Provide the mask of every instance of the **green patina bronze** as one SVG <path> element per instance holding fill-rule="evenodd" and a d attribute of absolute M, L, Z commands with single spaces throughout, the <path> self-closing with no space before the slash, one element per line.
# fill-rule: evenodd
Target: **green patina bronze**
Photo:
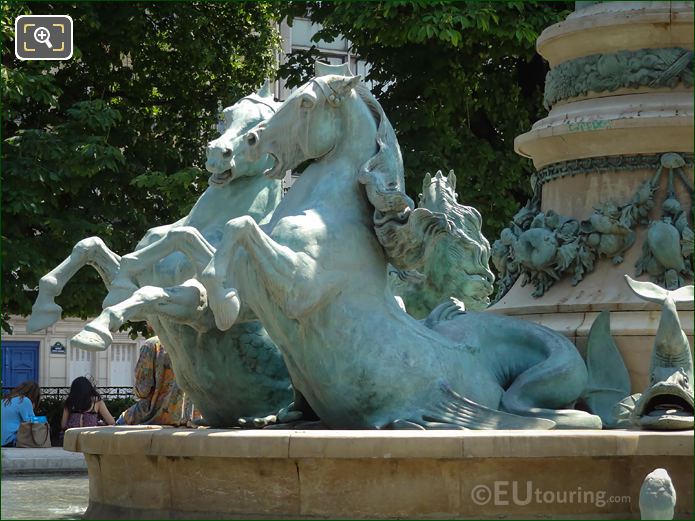
<path fill-rule="evenodd" d="M 229 220 L 219 247 L 199 276 L 218 328 L 224 331 L 257 315 L 283 354 L 294 385 L 327 426 L 337 428 L 501 428 L 600 427 L 600 418 L 566 407 L 582 395 L 587 379 L 586 368 L 573 345 L 562 335 L 531 323 L 489 314 L 462 311 L 455 303 L 441 305 L 422 323 L 400 310 L 388 285 L 387 262 L 402 270 L 422 266 L 428 250 L 449 234 L 450 228 L 446 215 L 415 207 L 404 191 L 403 167 L 396 137 L 380 105 L 359 78 L 331 75 L 315 78 L 294 92 L 271 119 L 248 131 L 243 147 L 233 150 L 233 158 L 273 156 L 274 164 L 265 175 L 280 178 L 287 169 L 309 164 L 265 225 L 246 217 Z"/>
<path fill-rule="evenodd" d="M 588 408 L 601 417 L 604 428 L 611 428 L 621 426 L 614 414 L 615 407 L 622 400 L 630 394 L 630 377 L 621 355 L 610 332 L 610 312 L 603 310 L 594 321 L 589 332 L 587 347 L 586 360 L 589 381 L 582 397 Z"/>
<path fill-rule="evenodd" d="M 257 222 L 266 222 L 281 199 L 281 181 L 261 176 L 270 161 L 267 156 L 254 161 L 232 160 L 232 152 L 249 128 L 269 117 L 278 107 L 267 89 L 241 100 L 223 111 L 219 138 L 208 144 L 206 166 L 210 173 L 210 185 L 187 216 L 175 223 L 149 230 L 133 252 L 122 257 L 114 253 L 96 236 L 79 242 L 65 261 L 41 279 L 37 298 L 27 328 L 31 332 L 50 326 L 60 318 L 61 308 L 54 301 L 72 276 L 85 265 L 91 265 L 99 272 L 109 292 L 105 301 L 106 310 L 82 332 L 71 340 L 71 346 L 89 349 L 105 349 L 112 343 L 112 334 L 128 320 L 147 320 L 162 340 L 171 358 L 177 381 L 203 415 L 207 423 L 214 426 L 233 426 L 243 416 L 260 417 L 276 411 L 293 399 L 288 373 L 279 351 L 258 320 L 248 321 L 223 332 L 217 329 L 206 305 L 202 288 L 195 278 L 200 258 L 209 258 L 222 235 L 225 223 L 232 218 L 245 214 Z M 209 245 L 193 257 L 179 252 L 181 244 L 188 241 Z M 98 345 L 90 341 L 95 334 L 101 339 Z"/>
<path fill-rule="evenodd" d="M 662 214 L 661 219 L 650 223 L 646 240 L 643 244 L 642 255 L 636 264 L 636 277 L 646 272 L 659 284 L 670 290 L 674 290 L 693 278 L 692 261 L 694 242 L 694 236 L 693 231 L 689 225 L 687 215 L 676 196 L 674 184 L 674 173 L 679 172 L 681 179 L 685 177 L 682 170 L 685 165 L 684 159 L 677 154 L 665 154 L 662 158 L 662 167 L 669 168 L 667 196 L 662 205 Z"/>
<path fill-rule="evenodd" d="M 207 169 L 211 172 L 210 185 L 189 215 L 176 223 L 150 230 L 132 253 L 121 258 L 96 237 L 81 241 L 67 260 L 41 280 L 39 295 L 29 322 L 29 331 L 46 328 L 60 318 L 61 309 L 54 300 L 77 270 L 88 264 L 98 270 L 109 290 L 104 312 L 70 343 L 75 347 L 105 349 L 112 342 L 112 333 L 128 320 L 148 320 L 164 340 L 172 357 L 178 380 L 211 426 L 228 426 L 253 419 L 256 427 L 275 421 L 268 413 L 289 403 L 291 396 L 287 372 L 277 348 L 258 321 L 243 322 L 224 332 L 214 329 L 205 300 L 194 278 L 197 264 L 214 250 L 226 222 L 237 215 L 249 215 L 258 222 L 267 221 L 280 200 L 280 181 L 261 176 L 266 161 L 233 161 L 231 152 L 238 143 L 240 134 L 270 115 L 278 107 L 266 91 L 262 96 L 252 95 L 221 112 L 220 129 L 222 136 L 208 145 Z M 480 232 L 481 218 L 475 210 L 455 203 L 455 176 L 443 177 L 439 174 L 424 192 L 422 204 L 447 214 L 450 227 L 447 237 L 427 254 L 423 269 L 427 283 L 418 287 L 408 298 L 414 312 L 424 309 L 423 316 L 449 297 L 446 287 L 451 287 L 453 295 L 464 296 L 471 309 L 483 309 L 489 302 L 493 276 L 488 267 L 489 245 Z M 317 75 L 349 72 L 346 68 L 317 63 Z M 194 256 L 183 253 L 185 242 L 204 244 L 208 246 Z M 442 256 L 448 251 L 456 253 L 448 260 Z M 282 414 L 283 419 L 292 418 L 291 414 Z"/>
<path fill-rule="evenodd" d="M 694 417 L 693 362 L 691 350 L 686 334 L 682 329 L 675 305 L 680 302 L 692 303 L 695 299 L 692 284 L 673 291 L 666 290 L 652 283 L 635 281 L 626 275 L 625 278 L 631 290 L 638 296 L 647 301 L 662 305 L 661 315 L 654 342 L 649 373 L 649 385 L 643 393 L 631 396 L 622 401 L 616 411 L 616 417 L 623 422 L 627 419 L 644 429 L 659 430 L 673 430 L 692 429 L 694 425 Z"/>
<path fill-rule="evenodd" d="M 653 88 L 668 87 L 673 88 L 680 83 L 687 88 L 693 86 L 692 50 L 681 48 L 661 48 L 659 49 L 644 49 L 633 51 L 620 51 L 616 53 L 590 55 L 564 62 L 549 71 L 546 77 L 544 97 L 544 105 L 548 110 L 557 103 L 568 99 L 586 95 L 590 92 L 610 92 L 622 88 L 631 88 L 648 87 Z"/>
<path fill-rule="evenodd" d="M 513 218 L 509 226 L 502 231 L 499 239 L 492 245 L 492 260 L 499 272 L 497 301 L 503 296 L 521 276 L 522 285 L 530 283 L 534 286 L 533 297 L 541 297 L 557 280 L 570 275 L 572 285 L 578 284 L 586 275 L 594 270 L 597 262 L 601 257 L 610 258 L 614 264 L 620 264 L 626 251 L 636 242 L 635 228 L 639 225 L 649 225 L 647 240 L 644 245 L 643 255 L 637 265 L 637 276 L 646 271 L 655 279 L 673 288 L 692 278 L 690 263 L 692 256 L 693 231 L 688 225 L 687 216 L 676 199 L 673 184 L 676 178 L 682 181 L 688 190 L 692 191 L 683 170 L 687 162 L 678 154 L 669 153 L 660 155 L 655 175 L 640 185 L 631 199 L 624 205 L 610 200 L 597 207 L 589 218 L 581 221 L 563 216 L 552 210 L 540 211 L 540 181 L 548 178 L 542 173 L 534 178 L 534 196 Z M 654 197 L 659 185 L 663 168 L 668 170 L 669 181 L 663 219 L 650 224 L 647 216 L 655 204 Z M 613 164 L 617 169 L 623 165 L 651 164 L 651 155 L 639 160 L 628 161 L 604 159 L 607 171 Z M 589 169 L 597 163 L 592 160 L 580 160 L 572 163 L 579 169 Z M 571 176 L 568 166 L 556 170 Z"/>
<path fill-rule="evenodd" d="M 403 299 L 407 312 L 418 319 L 426 318 L 434 308 L 452 296 L 462 302 L 467 310 L 479 311 L 485 309 L 490 303 L 490 296 L 493 291 L 494 276 L 489 268 L 490 244 L 481 232 L 482 218 L 477 209 L 457 203 L 456 177 L 452 170 L 446 177 L 439 170 L 434 177 L 427 173 L 423 181 L 422 192 L 419 196 L 418 207 L 446 215 L 450 228 L 448 233 L 442 236 L 425 253 L 422 268 L 409 270 L 390 269 L 390 285 L 394 293 Z"/>
<path fill-rule="evenodd" d="M 616 387 L 596 370 L 588 370 L 573 344 L 564 335 L 532 323 L 508 317 L 465 310 L 465 303 L 447 298 L 420 322 L 399 308 L 389 283 L 388 262 L 399 270 L 415 270 L 437 281 L 437 291 L 446 296 L 446 281 L 463 280 L 461 296 L 483 307 L 492 278 L 487 268 L 488 244 L 480 233 L 480 214 L 456 202 L 454 174 L 426 178 L 418 209 L 404 192 L 403 166 L 396 136 L 382 108 L 360 79 L 331 70 L 296 90 L 280 108 L 264 97 L 241 100 L 230 112 L 224 135 L 208 146 L 211 185 L 188 216 L 172 225 L 151 231 L 133 252 L 121 258 L 97 244 L 86 254 L 81 249 L 44 278 L 32 317 L 32 327 L 44 327 L 59 317 L 60 309 L 53 301 L 70 276 L 85 263 L 96 265 L 109 288 L 104 311 L 72 340 L 71 345 L 94 350 L 106 349 L 125 320 L 149 320 L 170 351 L 178 379 L 212 425 L 233 425 L 240 416 L 259 425 L 301 417 L 304 401 L 332 428 L 451 428 L 496 429 L 601 428 L 600 417 L 571 408 L 582 396 L 600 414 L 615 397 Z M 585 224 L 531 208 L 518 218 L 519 238 L 510 230 L 520 255 L 517 265 L 547 267 L 557 251 L 534 251 L 534 241 L 553 242 L 561 258 L 570 258 L 571 239 Z M 302 163 L 309 165 L 285 197 L 279 202 L 279 178 Z M 630 208 L 619 208 L 639 220 L 653 191 L 648 182 Z M 617 217 L 603 208 L 593 226 L 604 226 L 611 235 Z M 600 241 L 595 251 L 619 257 L 622 246 Z M 292 398 L 288 373 L 295 390 L 295 405 L 276 412 Z M 455 260 L 464 261 L 458 274 Z"/>
<path fill-rule="evenodd" d="M 639 500 L 640 515 L 642 520 L 673 520 L 674 514 L 677 498 L 676 490 L 668 473 L 664 468 L 657 468 L 646 476 L 640 489 Z"/>

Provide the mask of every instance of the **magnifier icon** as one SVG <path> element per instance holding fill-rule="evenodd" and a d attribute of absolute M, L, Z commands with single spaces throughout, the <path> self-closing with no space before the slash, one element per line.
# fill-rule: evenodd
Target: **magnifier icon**
<path fill-rule="evenodd" d="M 34 37 L 37 42 L 45 44 L 49 49 L 52 48 L 52 44 L 50 42 L 50 33 L 45 27 L 41 26 L 34 31 Z"/>

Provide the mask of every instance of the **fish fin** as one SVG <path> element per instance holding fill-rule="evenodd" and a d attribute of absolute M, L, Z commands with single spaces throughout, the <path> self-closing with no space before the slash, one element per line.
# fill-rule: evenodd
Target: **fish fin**
<path fill-rule="evenodd" d="M 442 322 L 454 319 L 455 318 L 466 313 L 465 304 L 461 301 L 453 297 L 451 297 L 444 302 L 436 307 L 428 316 L 424 321 L 424 325 L 432 330 L 437 325 Z"/>
<path fill-rule="evenodd" d="M 586 362 L 588 373 L 588 383 L 582 397 L 590 411 L 598 415 L 605 426 L 612 426 L 616 421 L 613 415 L 613 411 L 617 403 L 622 400 L 630 394 L 630 378 L 626 367 L 610 331 L 610 312 L 602 311 L 594 321 L 589 332 Z"/>
<path fill-rule="evenodd" d="M 445 396 L 445 400 L 438 404 L 431 413 L 423 414 L 423 419 L 434 424 L 451 424 L 452 428 L 475 429 L 520 430 L 526 429 L 541 430 L 547 430 L 555 427 L 555 421 L 541 418 L 521 416 L 489 408 L 464 397 L 455 392 L 447 384 L 442 384 L 440 387 Z"/>
<path fill-rule="evenodd" d="M 675 303 L 680 303 L 695 302 L 695 293 L 693 285 L 687 285 L 675 290 L 669 292 L 671 297 Z"/>
<path fill-rule="evenodd" d="M 627 275 L 624 275 L 626 281 L 631 290 L 638 296 L 643 299 L 654 303 L 663 304 L 669 296 L 675 303 L 684 302 L 691 302 L 695 301 L 694 285 L 690 285 L 671 291 L 665 289 L 651 282 L 637 281 L 631 278 Z"/>
<path fill-rule="evenodd" d="M 409 420 L 400 419 L 396 419 L 387 425 L 384 429 L 399 430 L 425 430 L 425 428 L 421 422 L 417 422 Z"/>

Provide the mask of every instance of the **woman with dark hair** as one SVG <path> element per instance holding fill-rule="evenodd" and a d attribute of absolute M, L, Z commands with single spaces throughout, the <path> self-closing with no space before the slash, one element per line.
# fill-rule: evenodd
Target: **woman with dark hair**
<path fill-rule="evenodd" d="M 2 400 L 2 413 L 1 417 L 2 423 L 2 446 L 14 446 L 16 442 L 16 437 L 21 423 L 31 421 L 34 416 L 34 409 L 38 406 L 40 399 L 40 387 L 36 382 L 30 381 L 25 381 L 11 390 Z"/>
<path fill-rule="evenodd" d="M 92 427 L 97 425 L 99 414 L 108 425 L 114 425 L 115 421 L 92 382 L 84 376 L 75 378 L 72 383 L 69 394 L 65 402 L 61 426 L 63 430 L 76 427 Z"/>

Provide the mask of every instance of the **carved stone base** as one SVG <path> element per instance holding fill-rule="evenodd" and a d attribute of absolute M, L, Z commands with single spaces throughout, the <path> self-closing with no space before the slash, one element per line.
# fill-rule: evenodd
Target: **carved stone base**
<path fill-rule="evenodd" d="M 693 495 L 693 432 L 589 431 L 251 431 L 105 427 L 68 430 L 64 448 L 85 453 L 90 478 L 90 505 L 85 518 L 185 519 L 313 519 L 423 519 L 548 518 L 557 519 L 638 519 L 638 495 L 644 477 L 659 466 L 668 470 L 677 491 L 676 517 L 692 517 Z"/>
<path fill-rule="evenodd" d="M 546 215 L 551 211 L 580 222 L 579 233 L 543 222 L 527 223 L 547 228 L 555 234 L 529 234 L 521 241 L 521 229 L 509 228 L 497 248 L 501 271 L 521 269 L 536 277 L 538 300 L 531 295 L 533 288 L 521 287 L 519 280 L 490 311 L 523 316 L 564 331 L 571 337 L 580 337 L 589 312 L 603 310 L 641 312 L 614 318 L 613 329 L 625 358 L 636 357 L 627 350 L 637 341 L 651 345 L 656 325 L 648 311 L 657 309 L 639 301 L 623 282 L 623 274 L 635 275 L 635 262 L 641 258 L 648 223 L 657 222 L 640 265 L 649 267 L 653 281 L 672 289 L 692 282 L 692 272 L 682 264 L 690 264 L 692 257 L 685 254 L 691 246 L 693 119 L 691 68 L 693 41 L 693 10 L 691 2 L 598 2 L 581 5 L 566 20 L 544 29 L 537 42 L 538 51 L 551 65 L 546 94 L 550 112 L 529 131 L 515 138 L 515 149 L 520 155 L 532 158 L 538 171 L 534 203 Z M 683 326 L 692 338 L 692 305 L 684 305 Z M 650 180 L 657 189 L 651 202 L 641 186 Z M 666 209 L 678 207 L 681 237 L 672 225 L 677 219 Z M 547 262 L 553 241 L 558 243 L 557 254 Z M 658 266 L 654 259 L 657 246 L 664 262 Z M 596 253 L 606 254 L 614 259 L 593 260 Z M 501 255 L 509 243 L 513 258 Z M 650 157 L 661 155 L 660 165 L 655 165 Z M 678 154 L 680 165 L 676 168 L 672 151 Z M 571 278 L 583 279 L 576 287 L 571 285 Z M 626 249 L 624 262 L 613 266 Z M 669 196 L 669 189 L 674 189 L 676 202 Z M 635 239 L 627 232 L 625 228 L 636 231 Z M 637 365 L 632 372 L 645 373 Z M 513 279 L 504 280 L 506 290 Z M 643 217 L 654 202 L 647 219 Z M 645 323 L 655 326 L 650 332 Z M 650 363 L 647 351 L 644 364 Z"/>
<path fill-rule="evenodd" d="M 485 311 L 527 319 L 562 333 L 569 337 L 584 356 L 589 329 L 601 310 L 611 310 L 611 331 L 631 376 L 632 392 L 642 392 L 647 385 L 649 368 L 654 339 L 660 315 L 660 306 L 642 300 L 632 293 L 624 280 L 624 273 L 634 277 L 634 265 L 641 254 L 641 247 L 634 247 L 627 251 L 623 263 L 615 265 L 608 260 L 600 260 L 595 270 L 576 286 L 572 286 L 568 278 L 558 281 L 539 298 L 532 297 L 533 285 L 522 286 L 519 280 L 502 299 Z M 692 348 L 694 330 L 693 303 L 678 304 L 680 321 Z M 637 231 L 637 245 L 643 242 L 644 228 Z M 639 280 L 650 280 L 645 275 Z"/>

